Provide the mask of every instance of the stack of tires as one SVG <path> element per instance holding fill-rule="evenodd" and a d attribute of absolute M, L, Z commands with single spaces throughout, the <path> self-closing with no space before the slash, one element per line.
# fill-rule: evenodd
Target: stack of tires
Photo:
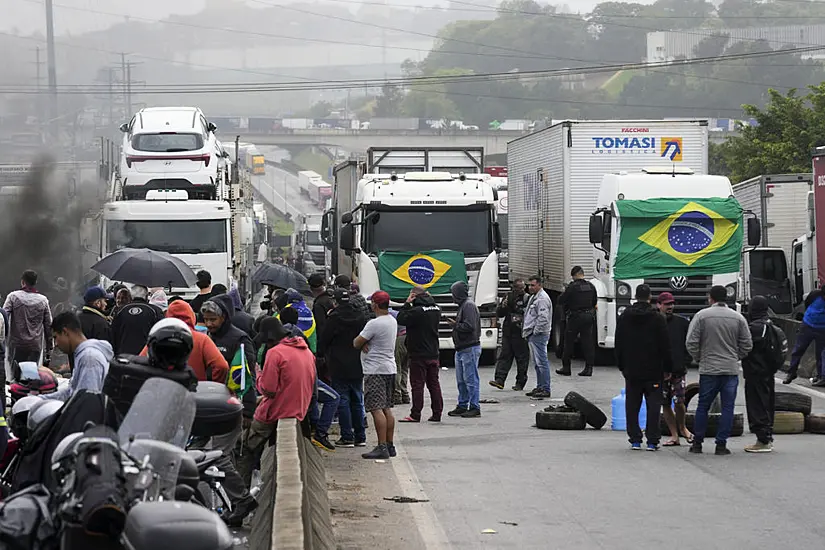
<path fill-rule="evenodd" d="M 578 393 L 571 391 L 565 396 L 563 404 L 551 405 L 536 413 L 536 428 L 550 430 L 584 430 L 588 424 L 598 430 L 606 424 L 607 418 L 601 409 Z"/>
<path fill-rule="evenodd" d="M 776 391 L 775 399 L 774 434 L 799 434 L 805 432 L 810 421 L 811 426 L 810 433 L 825 433 L 825 415 L 811 415 L 812 401 L 810 396 L 791 391 Z"/>

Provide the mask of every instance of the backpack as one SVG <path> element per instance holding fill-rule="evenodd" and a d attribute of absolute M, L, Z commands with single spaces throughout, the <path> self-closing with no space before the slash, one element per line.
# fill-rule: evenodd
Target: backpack
<path fill-rule="evenodd" d="M 783 330 L 769 321 L 765 321 L 765 328 L 764 336 L 765 346 L 765 355 L 768 363 L 774 374 L 783 367 L 789 350 L 788 340 Z"/>

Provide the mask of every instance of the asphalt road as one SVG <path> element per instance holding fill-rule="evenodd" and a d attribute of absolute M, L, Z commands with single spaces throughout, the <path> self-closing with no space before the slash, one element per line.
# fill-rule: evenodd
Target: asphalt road
<path fill-rule="evenodd" d="M 510 390 L 498 391 L 487 384 L 493 368 L 482 368 L 482 397 L 500 400 L 499 404 L 483 404 L 481 419 L 445 419 L 441 424 L 400 424 L 395 438 L 400 447 L 399 457 L 383 464 L 359 459 L 360 449 L 340 449 L 327 459 L 333 515 L 341 549 L 362 547 L 442 549 L 455 548 L 538 549 L 563 548 L 615 550 L 683 546 L 712 549 L 775 549 L 785 547 L 812 548 L 821 546 L 825 531 L 820 512 L 825 506 L 825 493 L 815 484 L 825 449 L 825 437 L 811 434 L 777 436 L 773 454 L 750 455 L 741 450 L 754 439 L 749 433 L 729 441 L 733 456 L 714 457 L 712 440 L 705 443 L 705 455 L 690 455 L 686 445 L 654 452 L 631 452 L 624 432 L 586 430 L 569 432 L 534 429 L 535 413 L 549 402 L 532 400 Z M 553 398 L 561 398 L 572 388 L 593 400 L 610 418 L 610 399 L 620 391 L 623 381 L 615 368 L 599 368 L 592 379 L 553 377 Z M 455 406 L 454 370 L 440 371 L 446 410 Z M 382 500 L 397 494 L 430 500 L 424 503 L 398 504 Z M 825 410 L 825 399 L 820 393 L 814 400 L 814 412 Z M 744 412 L 744 394 L 740 386 L 736 412 Z M 406 407 L 395 409 L 399 418 L 409 413 Z M 689 382 L 699 380 L 696 371 L 689 372 Z M 357 488 L 346 490 L 348 482 Z"/>
<path fill-rule="evenodd" d="M 297 176 L 287 171 L 267 164 L 265 176 L 253 176 L 255 186 L 266 201 L 282 212 L 285 206 L 293 217 L 306 214 L 318 214 L 322 212 L 311 202 L 307 196 L 301 194 Z M 289 152 L 278 148 L 260 148 L 268 160 L 280 161 L 289 158 Z"/>

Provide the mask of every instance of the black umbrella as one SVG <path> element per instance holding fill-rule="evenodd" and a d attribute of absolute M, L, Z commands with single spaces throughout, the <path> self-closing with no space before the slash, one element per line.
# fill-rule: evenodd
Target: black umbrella
<path fill-rule="evenodd" d="M 124 248 L 110 254 L 95 264 L 92 269 L 112 280 L 132 283 L 150 287 L 191 287 L 196 281 L 196 275 L 185 262 L 165 252 L 159 252 L 148 249 L 138 249 Z"/>
<path fill-rule="evenodd" d="M 307 278 L 297 271 L 284 265 L 265 263 L 260 265 L 252 275 L 252 279 L 253 283 L 265 284 L 278 287 L 284 289 L 292 288 L 306 295 L 311 295 Z"/>

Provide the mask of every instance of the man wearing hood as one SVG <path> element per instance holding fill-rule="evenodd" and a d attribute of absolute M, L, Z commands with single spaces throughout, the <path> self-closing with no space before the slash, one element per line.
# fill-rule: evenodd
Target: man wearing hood
<path fill-rule="evenodd" d="M 256 334 L 254 328 L 255 318 L 244 310 L 243 302 L 237 286 L 233 285 L 228 294 L 232 301 L 234 309 L 232 319 L 232 324 L 246 333 L 254 340 Z"/>
<path fill-rule="evenodd" d="M 298 322 L 297 326 L 301 329 L 308 342 L 310 350 L 314 353 L 316 352 L 317 334 L 317 326 L 312 311 L 306 303 L 302 295 L 297 291 L 293 289 L 288 289 L 285 295 L 286 299 L 286 304 L 278 309 L 293 308 L 298 312 Z"/>
<path fill-rule="evenodd" d="M 256 360 L 254 344 L 247 334 L 233 325 L 231 321 L 234 311 L 232 300 L 227 294 L 222 294 L 206 300 L 201 307 L 201 313 L 210 336 L 228 364 L 227 387 L 243 400 L 248 395 L 254 396 L 254 376 Z M 223 485 L 233 504 L 233 510 L 223 518 L 229 526 L 240 525 L 245 517 L 257 507 L 257 502 L 249 493 L 243 480 L 236 470 L 231 457 L 242 430 L 242 422 L 239 421 L 235 430 L 228 434 L 212 437 L 212 448 L 223 451 L 224 457 L 218 466 L 226 475 Z"/>
<path fill-rule="evenodd" d="M 451 284 L 451 292 L 454 303 L 458 304 L 458 311 L 455 319 L 447 318 L 447 322 L 452 326 L 452 335 L 455 351 L 455 362 L 456 378 L 458 389 L 458 403 L 456 408 L 448 413 L 448 416 L 459 416 L 465 418 L 472 418 L 481 416 L 480 407 L 480 387 L 478 368 L 481 353 L 480 338 L 481 330 L 479 309 L 469 297 L 467 284 L 461 280 Z"/>
<path fill-rule="evenodd" d="M 351 279 L 346 275 L 338 275 L 335 279 L 334 283 L 337 288 L 341 288 L 350 292 L 350 299 L 353 306 L 361 310 L 367 320 L 375 318 L 375 315 L 365 297 L 360 293 L 360 289 L 357 284 L 353 283 Z"/>
<path fill-rule="evenodd" d="M 769 317 L 769 301 L 763 296 L 756 296 L 751 300 L 749 327 L 754 347 L 742 361 L 742 367 L 745 380 L 745 391 L 748 425 L 757 438 L 757 442 L 744 448 L 747 453 L 765 453 L 773 451 L 773 430 L 775 403 L 774 375 L 782 366 L 787 350 L 787 340 L 783 333 L 779 334 Z M 781 361 L 775 360 L 773 347 L 778 347 L 781 352 Z"/>
<path fill-rule="evenodd" d="M 114 318 L 112 324 L 112 343 L 116 355 L 124 354 L 137 355 L 145 345 L 150 331 L 154 324 L 163 318 L 162 310 L 148 302 L 148 289 L 144 286 L 136 285 L 132 287 L 132 302 L 121 310 Z"/>
<path fill-rule="evenodd" d="M 83 330 L 84 336 L 87 338 L 111 342 L 112 338 L 110 322 L 109 318 L 104 313 L 106 305 L 106 291 L 97 285 L 88 289 L 84 295 L 84 306 L 78 316 Z"/>
<path fill-rule="evenodd" d="M 228 371 L 228 364 L 221 352 L 209 336 L 195 329 L 196 317 L 190 305 L 181 299 L 171 302 L 166 313 L 166 318 L 174 318 L 182 321 L 188 326 L 192 333 L 193 343 L 193 348 L 188 360 L 188 364 L 193 370 L 198 380 L 225 383 Z M 148 356 L 148 350 L 145 346 L 139 355 Z"/>
<path fill-rule="evenodd" d="M 651 292 L 649 285 L 641 284 L 636 287 L 635 296 L 636 302 L 627 308 L 618 319 L 615 334 L 615 352 L 619 369 L 625 377 L 626 387 L 626 420 L 628 437 L 633 450 L 642 450 L 642 433 L 638 419 L 643 397 L 646 401 L 647 412 L 646 427 L 647 451 L 658 451 L 661 436 L 660 417 L 663 399 L 663 381 L 672 374 L 672 359 L 667 324 L 664 316 L 650 304 Z"/>
<path fill-rule="evenodd" d="M 83 333 L 80 321 L 73 312 L 64 312 L 55 317 L 51 327 L 55 343 L 60 350 L 67 354 L 72 372 L 72 376 L 69 384 L 50 394 L 43 394 L 41 398 L 63 401 L 68 401 L 78 390 L 86 390 L 100 393 L 103 389 L 104 382 L 110 362 L 114 356 L 111 344 L 106 341 L 86 338 Z"/>
<path fill-rule="evenodd" d="M 318 355 L 324 357 L 330 374 L 333 388 L 339 395 L 338 413 L 341 436 L 335 443 L 336 447 L 366 446 L 366 435 L 364 422 L 363 376 L 360 351 L 354 348 L 352 343 L 361 332 L 367 321 L 362 311 L 351 303 L 349 291 L 337 287 L 334 292 L 334 307 L 328 314 L 326 325 L 318 341 Z"/>
<path fill-rule="evenodd" d="M 404 305 L 398 313 L 397 321 L 407 329 L 406 344 L 408 357 L 410 381 L 412 396 L 411 414 L 400 422 L 420 422 L 424 401 L 424 388 L 426 384 L 430 396 L 432 415 L 427 421 L 440 422 L 443 409 L 443 400 L 439 378 L 440 365 L 439 360 L 439 338 L 438 331 L 441 315 L 441 311 L 430 294 L 422 286 L 416 286 L 411 291 Z"/>

